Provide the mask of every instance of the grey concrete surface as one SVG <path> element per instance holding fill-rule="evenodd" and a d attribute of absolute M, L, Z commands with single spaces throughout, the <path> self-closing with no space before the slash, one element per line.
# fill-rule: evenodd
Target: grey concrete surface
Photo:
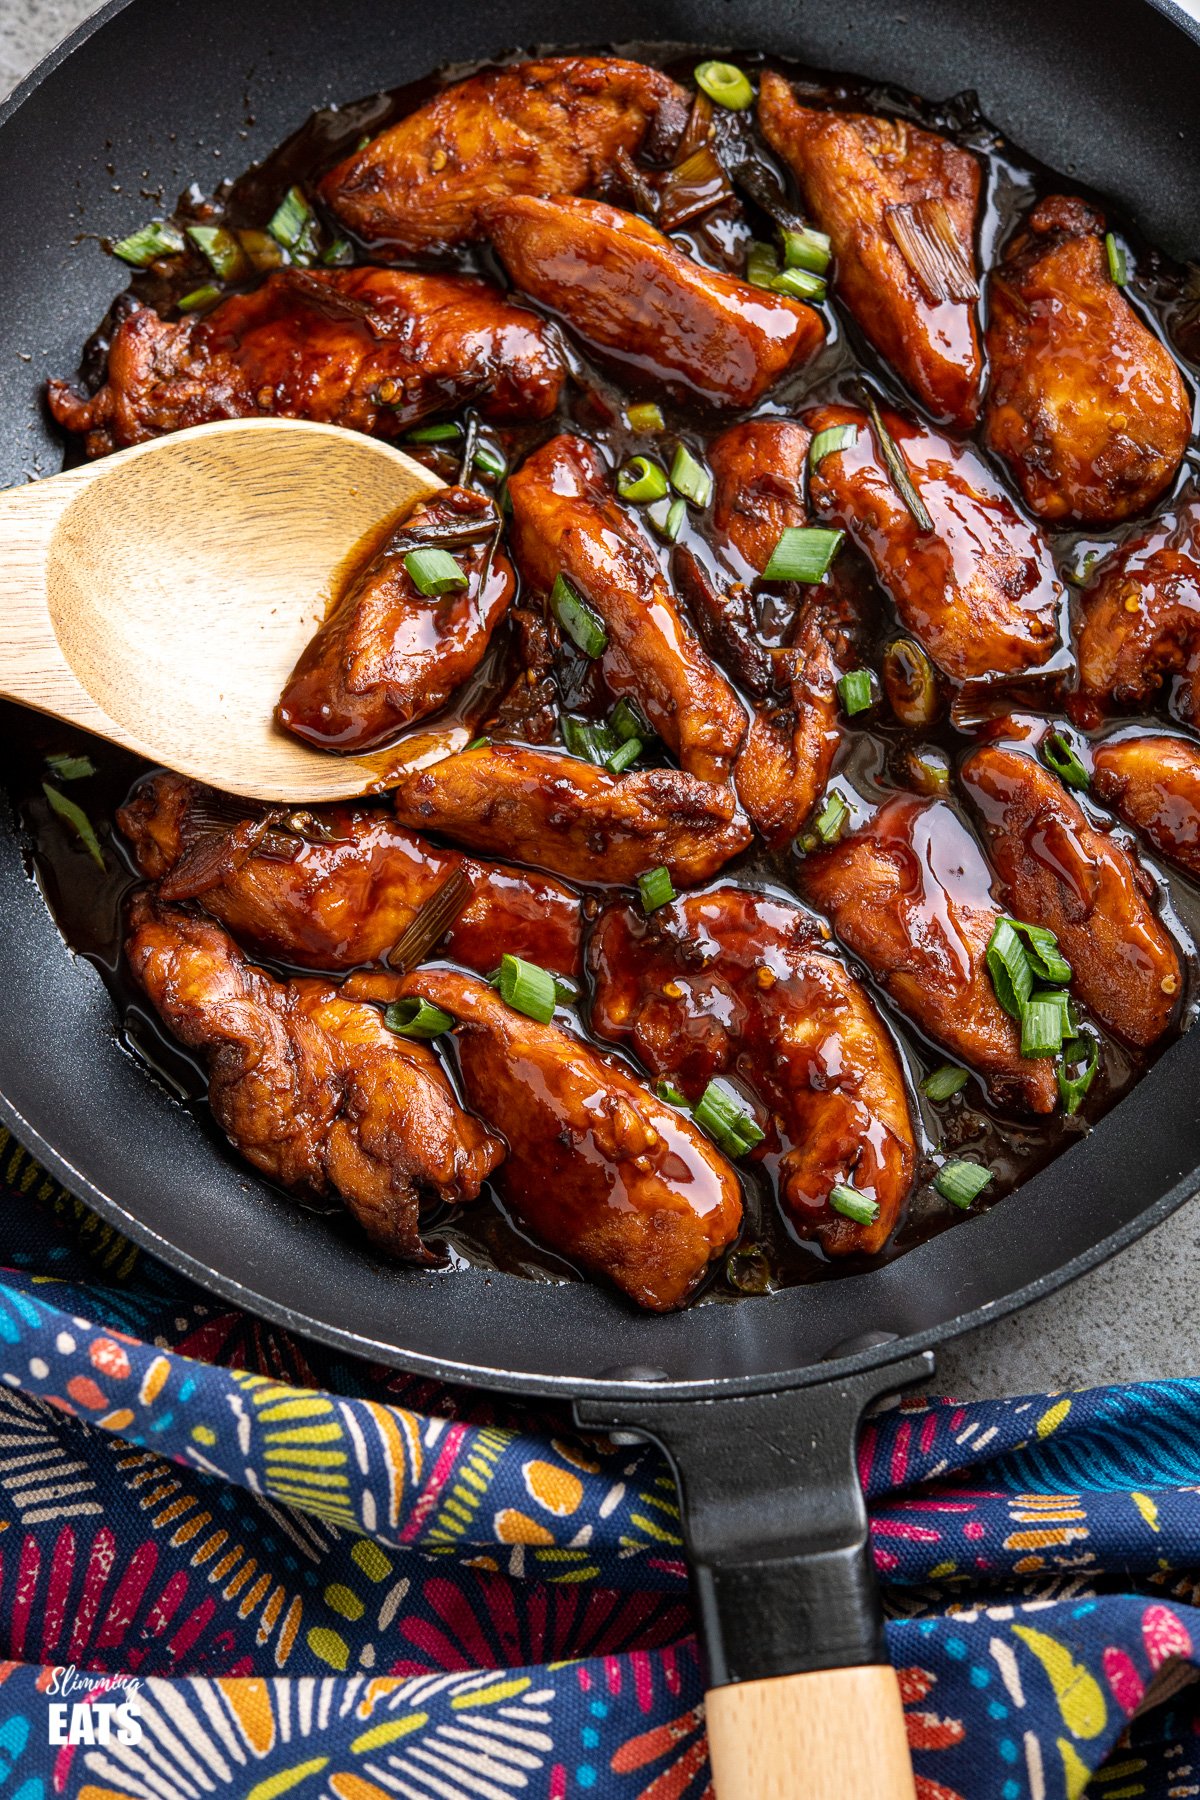
<path fill-rule="evenodd" d="M 961 1396 L 983 1396 L 1159 1377 L 1200 1374 L 1200 1203 L 1188 1204 L 1161 1228 L 1110 1263 L 1054 1297 L 1016 1316 L 978 1330 L 942 1350 L 937 1387 Z M 62 37 L 93 10 L 93 0 L 0 0 L 0 98 Z M 1188 0 L 1189 7 L 1200 16 L 1200 0 Z"/>

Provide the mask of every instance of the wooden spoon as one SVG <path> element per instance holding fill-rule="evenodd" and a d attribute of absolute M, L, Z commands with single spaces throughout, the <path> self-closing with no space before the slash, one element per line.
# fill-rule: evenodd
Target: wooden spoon
<path fill-rule="evenodd" d="M 357 551 L 375 538 L 382 525 L 443 484 L 423 466 L 384 443 L 336 427 L 285 420 L 255 419 L 201 425 L 0 494 L 0 695 L 82 727 L 175 770 L 233 794 L 291 804 L 354 796 L 390 785 L 404 769 L 448 754 L 469 741 L 468 727 L 456 723 L 410 736 L 396 749 L 359 757 L 338 757 L 310 748 L 275 727 L 273 712 L 287 677 Z"/>

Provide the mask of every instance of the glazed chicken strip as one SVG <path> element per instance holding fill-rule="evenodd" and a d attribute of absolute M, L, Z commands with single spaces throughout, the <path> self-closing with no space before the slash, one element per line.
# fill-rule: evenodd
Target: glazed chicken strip
<path fill-rule="evenodd" d="M 403 992 L 425 999 L 454 1017 L 462 1085 L 469 1105 L 504 1135 L 508 1149 L 496 1182 L 509 1208 L 542 1241 L 589 1272 L 605 1277 L 642 1307 L 662 1312 L 681 1306 L 740 1230 L 742 1209 L 737 1173 L 686 1114 L 658 1099 L 623 1067 L 556 1023 L 541 1024 L 508 1007 L 493 987 L 450 970 L 422 969 L 408 978 Z"/>
<path fill-rule="evenodd" d="M 1143 834 L 1152 846 L 1193 878 L 1200 881 L 1200 746 L 1190 741 L 1165 735 L 1143 735 L 1104 743 L 1094 752 L 1092 789 L 1097 797 Z"/>
<path fill-rule="evenodd" d="M 1145 511 L 1172 481 L 1187 446 L 1192 412 L 1183 380 L 1170 354 L 1145 325 L 1112 277 L 1104 244 L 1105 218 L 1083 200 L 1053 195 L 1037 205 L 990 280 L 987 346 L 991 378 L 983 417 L 987 444 L 1010 465 L 1028 507 L 1046 521 L 1108 525 Z"/>
<path fill-rule="evenodd" d="M 382 744 L 407 725 L 440 709 L 476 670 L 515 591 L 514 569 L 496 545 L 498 516 L 490 499 L 470 489 L 447 486 L 422 503 L 394 530 L 307 645 L 285 687 L 276 714 L 279 723 L 302 739 L 328 751 L 360 752 Z M 454 556 L 466 583 L 440 596 L 424 596 L 406 566 L 406 555 L 421 545 L 422 534 Z M 454 533 L 473 534 L 471 541 L 454 544 Z"/>
<path fill-rule="evenodd" d="M 476 850 L 496 852 L 573 880 L 594 883 L 631 883 L 640 874 L 664 864 L 678 885 L 692 885 L 710 878 L 722 865 L 748 845 L 753 835 L 728 786 L 706 783 L 675 769 L 655 768 L 615 776 L 576 757 L 516 745 L 492 744 L 455 755 L 404 777 L 393 792 L 397 815 L 404 824 L 441 833 Z"/>
<path fill-rule="evenodd" d="M 399 825 L 389 811 L 342 804 L 321 808 L 312 821 L 320 835 L 308 841 L 281 828 L 265 832 L 263 814 L 239 821 L 243 801 L 231 801 L 179 775 L 160 773 L 145 777 L 116 816 L 143 875 L 160 883 L 160 895 L 169 900 L 194 899 L 257 953 L 305 968 L 345 970 L 383 962 L 452 872 L 461 867 L 472 887 L 469 899 L 441 942 L 443 953 L 483 973 L 491 972 L 504 952 L 521 956 L 570 979 L 579 975 L 582 923 L 580 898 L 555 880 L 435 847 Z"/>
<path fill-rule="evenodd" d="M 833 846 L 805 857 L 799 882 L 807 900 L 827 914 L 840 940 L 865 963 L 895 1003 L 925 1034 L 982 1078 L 994 1103 L 1004 1108 L 1047 1114 L 1055 1108 L 1057 1093 L 1053 1063 L 1048 1058 L 1022 1059 L 1019 1027 L 997 1001 L 984 956 L 999 914 L 992 892 L 992 875 L 974 838 L 949 805 L 899 795 L 885 803 L 868 823 Z"/>
<path fill-rule="evenodd" d="M 1172 706 L 1183 722 L 1200 728 L 1200 502 L 1192 500 L 1161 516 L 1145 533 L 1131 539 L 1103 563 L 1083 596 L 1077 640 L 1078 689 L 1069 702 L 1072 715 L 1085 727 L 1094 726 L 1105 714 L 1119 710 L 1145 710 L 1157 704 L 1164 685 L 1173 677 Z"/>
<path fill-rule="evenodd" d="M 857 428 L 857 438 L 845 448 L 827 453 L 810 473 L 810 502 L 820 519 L 842 527 L 867 555 L 902 621 L 946 673 L 959 680 L 1020 674 L 1045 663 L 1058 647 L 1057 612 L 1063 593 L 1048 549 L 1035 528 L 1026 523 L 976 451 L 888 412 L 882 417 L 932 523 L 933 531 L 922 530 L 894 484 L 866 412 L 830 405 L 805 416 L 813 434 L 840 424 Z"/>
<path fill-rule="evenodd" d="M 1157 1041 L 1172 1021 L 1183 989 L 1182 970 L 1177 950 L 1147 901 L 1153 885 L 1134 860 L 1108 833 L 1095 830 L 1058 778 L 1026 754 L 989 745 L 974 751 L 961 766 L 962 785 L 976 808 L 1010 915 L 1053 931 L 1073 972 L 1072 989 L 1107 1029 L 1131 1045 L 1144 1048 Z"/>
<path fill-rule="evenodd" d="M 142 306 L 125 316 L 112 338 L 105 384 L 88 400 L 60 380 L 48 384 L 48 404 L 60 427 L 86 436 L 87 453 L 94 456 L 175 430 L 230 417 L 278 416 L 330 423 L 389 437 L 430 413 L 472 401 L 484 417 L 496 421 L 546 419 L 557 405 L 566 372 L 561 350 L 546 323 L 480 279 L 360 267 L 328 271 L 289 269 L 274 273 L 252 292 L 233 295 L 204 315 L 169 322 Z"/>
<path fill-rule="evenodd" d="M 608 635 L 600 666 L 611 693 L 635 698 L 646 719 L 690 774 L 709 781 L 724 779 L 747 728 L 744 711 L 736 696 L 682 620 L 658 559 L 636 521 L 613 499 L 599 454 L 586 439 L 562 434 L 540 448 L 509 479 L 512 549 L 524 582 L 544 598 L 560 573 L 602 618 Z"/>
<path fill-rule="evenodd" d="M 423 1197 L 455 1202 L 471 1201 L 504 1154 L 502 1143 L 459 1106 L 446 1076 L 428 1047 L 388 1032 L 378 1008 L 342 999 L 335 985 L 310 977 L 282 983 L 248 962 L 223 927 L 142 895 L 131 904 L 126 955 L 132 973 L 176 1038 L 203 1055 L 210 1076 L 209 1097 L 214 1117 L 241 1154 L 258 1169 L 287 1188 L 319 1195 L 337 1192 L 377 1248 L 407 1261 L 429 1261 L 419 1235 L 418 1207 Z"/>
<path fill-rule="evenodd" d="M 633 156 L 644 146 L 653 154 L 665 154 L 681 131 L 687 117 L 687 95 L 662 71 L 616 57 L 555 57 L 489 70 L 452 85 L 339 163 L 322 181 L 319 192 L 333 213 L 384 260 L 466 243 L 481 235 L 480 209 L 505 193 L 568 194 L 604 188 L 620 155 Z"/>
<path fill-rule="evenodd" d="M 825 326 L 819 314 L 805 303 L 755 287 L 692 261 L 646 221 L 602 202 L 560 196 L 550 199 L 516 197 L 487 207 L 484 216 L 488 232 L 515 285 L 563 321 L 580 340 L 638 382 L 714 406 L 754 406 L 787 370 L 811 357 L 824 342 Z"/>
<path fill-rule="evenodd" d="M 936 420 L 966 431 L 976 422 L 982 364 L 975 313 L 978 290 L 974 238 L 981 186 L 981 166 L 973 155 L 942 137 L 903 121 L 801 105 L 785 77 L 768 70 L 762 75 L 758 115 L 766 139 L 792 169 L 815 223 L 829 235 L 836 260 L 835 289 L 866 336 Z"/>
<path fill-rule="evenodd" d="M 830 1255 L 879 1251 L 893 1231 L 913 1183 L 915 1148 L 903 1073 L 892 1041 L 861 985 L 838 963 L 815 948 L 816 927 L 799 907 L 736 887 L 719 887 L 658 909 L 648 919 L 631 907 L 615 906 L 601 917 L 588 950 L 595 983 L 592 1022 L 600 1037 L 627 1041 L 654 1074 L 671 1078 L 693 1103 L 716 1075 L 742 1076 L 769 1111 L 762 1154 L 776 1176 L 781 1197 L 800 1236 L 816 1237 Z M 842 1182 L 851 1185 L 880 1206 L 876 1222 L 866 1227 L 839 1215 L 828 1205 L 831 1189 Z"/>

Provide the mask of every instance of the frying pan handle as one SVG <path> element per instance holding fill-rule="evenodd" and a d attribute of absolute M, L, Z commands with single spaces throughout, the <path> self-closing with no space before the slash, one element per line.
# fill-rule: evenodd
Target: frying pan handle
<path fill-rule="evenodd" d="M 574 1403 L 578 1423 L 650 1439 L 668 1455 L 678 1483 L 708 1675 L 710 1749 L 717 1800 L 910 1800 L 914 1789 L 896 1676 L 888 1664 L 856 1456 L 860 1420 L 871 1402 L 931 1377 L 934 1358 L 926 1353 L 853 1374 L 768 1393 L 699 1399 L 624 1393 Z"/>

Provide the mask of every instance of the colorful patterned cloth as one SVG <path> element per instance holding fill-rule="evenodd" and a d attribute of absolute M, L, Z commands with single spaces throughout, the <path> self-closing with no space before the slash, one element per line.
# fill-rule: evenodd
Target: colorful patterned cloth
<path fill-rule="evenodd" d="M 497 1401 L 347 1360 L 234 1312 L 152 1261 L 58 1189 L 10 1141 L 0 1146 L 0 1655 L 0 1800 L 277 1800 L 697 1800 L 709 1790 L 702 1698 L 673 1486 L 656 1452 L 581 1439 L 552 1408 Z M 1184 1381 L 974 1404 L 918 1398 L 872 1419 L 861 1447 L 892 1653 L 904 1690 L 920 1800 L 1180 1800 L 1200 1794 L 1194 1667 L 1200 1662 L 1200 1382 Z"/>

